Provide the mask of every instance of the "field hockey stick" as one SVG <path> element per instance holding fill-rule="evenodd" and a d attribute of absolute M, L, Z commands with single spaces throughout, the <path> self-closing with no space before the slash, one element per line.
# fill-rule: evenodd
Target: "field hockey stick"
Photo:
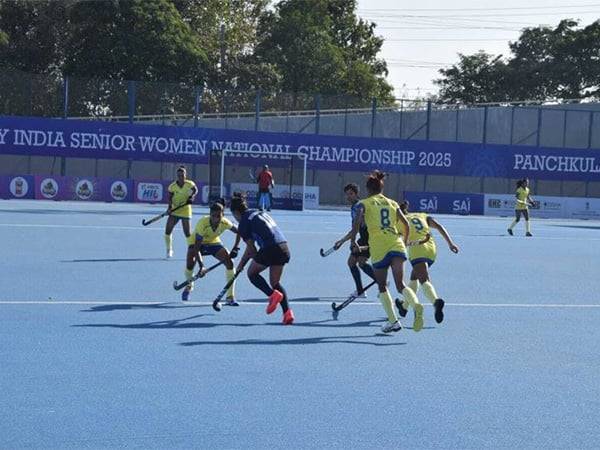
<path fill-rule="evenodd" d="M 330 249 L 325 250 L 322 248 L 320 249 L 320 253 L 321 257 L 326 257 L 333 253 L 337 249 L 334 247 L 328 248 Z"/>
<path fill-rule="evenodd" d="M 232 279 L 228 281 L 224 287 L 215 299 L 212 304 L 213 309 L 216 311 L 221 311 L 221 308 L 220 301 L 227 291 L 233 284 L 238 275 L 242 273 L 244 271 L 240 271 L 235 273 Z"/>
<path fill-rule="evenodd" d="M 146 226 L 155 222 L 161 219 L 166 216 L 170 215 L 173 212 L 187 205 L 189 203 L 185 203 L 181 205 L 170 211 L 167 211 L 148 220 L 144 219 L 142 221 L 142 226 Z"/>
<path fill-rule="evenodd" d="M 344 302 L 338 305 L 334 301 L 331 305 L 333 311 L 337 312 L 343 309 L 351 303 L 362 294 L 371 287 L 376 284 L 376 281 L 373 281 L 365 287 L 359 292 L 354 293 L 347 298 Z"/>
<path fill-rule="evenodd" d="M 223 264 L 223 262 L 219 262 L 211 266 L 203 273 L 200 271 L 190 279 L 185 281 L 181 283 L 177 283 L 177 281 L 173 281 L 173 288 L 176 290 L 180 290 L 198 279 L 203 277 L 208 273 L 219 266 Z"/>

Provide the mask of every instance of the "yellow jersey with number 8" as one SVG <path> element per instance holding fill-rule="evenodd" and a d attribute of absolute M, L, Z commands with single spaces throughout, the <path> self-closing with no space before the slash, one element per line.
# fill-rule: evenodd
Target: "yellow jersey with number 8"
<path fill-rule="evenodd" d="M 393 200 L 386 197 L 382 194 L 376 194 L 361 201 L 364 211 L 364 221 L 369 233 L 369 246 L 372 260 L 375 264 L 384 260 L 389 253 L 405 253 L 406 249 L 401 236 L 403 226 L 399 224 L 397 216 L 398 204 Z"/>

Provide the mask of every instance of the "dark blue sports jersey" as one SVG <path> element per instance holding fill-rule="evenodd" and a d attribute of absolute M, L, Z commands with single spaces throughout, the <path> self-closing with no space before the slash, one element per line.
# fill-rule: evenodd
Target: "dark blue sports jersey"
<path fill-rule="evenodd" d="M 353 224 L 355 220 L 358 215 L 359 211 L 359 201 L 356 201 L 351 207 L 351 214 L 352 222 Z M 364 222 L 364 220 L 362 225 L 361 223 L 360 232 L 361 234 L 366 233 L 367 233 L 367 228 Z"/>
<path fill-rule="evenodd" d="M 287 241 L 285 237 L 273 219 L 267 214 L 258 210 L 249 209 L 243 213 L 238 227 L 238 231 L 243 240 L 251 239 L 255 241 L 260 248 L 267 248 Z"/>

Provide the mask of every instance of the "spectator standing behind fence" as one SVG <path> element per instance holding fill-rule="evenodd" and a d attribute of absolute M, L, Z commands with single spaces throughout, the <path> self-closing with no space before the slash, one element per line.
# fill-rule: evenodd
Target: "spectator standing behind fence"
<path fill-rule="evenodd" d="M 271 190 L 274 186 L 274 181 L 272 172 L 269 169 L 269 165 L 264 165 L 262 169 L 257 178 L 258 186 L 258 208 L 261 210 L 265 210 L 270 211 L 273 203 Z"/>

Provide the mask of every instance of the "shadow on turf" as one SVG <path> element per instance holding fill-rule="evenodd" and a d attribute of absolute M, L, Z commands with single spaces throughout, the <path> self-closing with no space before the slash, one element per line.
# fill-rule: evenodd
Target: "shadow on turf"
<path fill-rule="evenodd" d="M 181 303 L 169 303 L 147 304 L 141 304 L 126 303 L 122 304 L 106 304 L 93 306 L 88 309 L 79 311 L 82 312 L 106 312 L 122 310 L 154 309 L 169 309 L 192 308 L 190 307 L 199 308 L 209 308 L 210 305 L 191 304 Z"/>
<path fill-rule="evenodd" d="M 309 338 L 287 339 L 275 339 L 271 340 L 261 339 L 248 339 L 232 341 L 197 341 L 180 343 L 179 345 L 189 347 L 207 345 L 300 345 L 323 344 L 355 344 L 377 346 L 391 346 L 406 345 L 406 342 L 391 342 L 387 343 L 381 342 L 374 342 L 355 340 L 357 339 L 379 337 L 391 337 L 391 335 L 376 334 L 378 335 L 349 336 L 315 337 Z"/>
<path fill-rule="evenodd" d="M 183 261 L 186 259 L 174 259 L 158 258 L 155 257 L 151 258 L 119 258 L 97 259 L 83 259 L 63 260 L 59 262 L 66 263 L 94 263 L 98 262 L 102 263 L 107 262 L 145 262 L 168 261 Z"/>

